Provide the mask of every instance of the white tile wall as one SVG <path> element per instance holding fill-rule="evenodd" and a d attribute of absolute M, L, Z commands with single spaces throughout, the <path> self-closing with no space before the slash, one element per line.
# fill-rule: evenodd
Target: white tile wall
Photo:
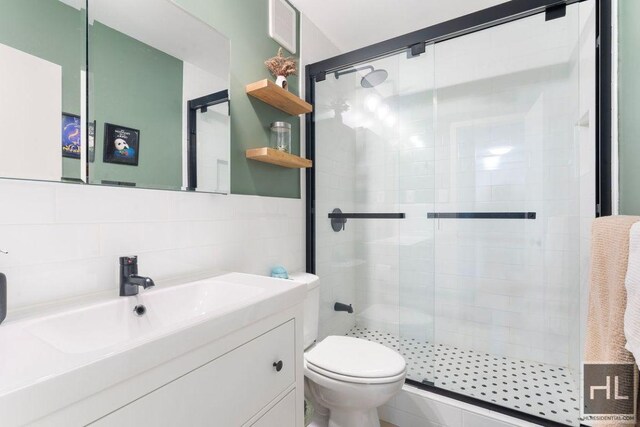
<path fill-rule="evenodd" d="M 380 419 L 402 427 L 531 427 L 536 425 L 495 412 L 412 387 L 405 385 L 402 391 L 387 404 L 379 409 Z"/>
<path fill-rule="evenodd" d="M 569 354 L 577 345 L 568 338 L 579 335 L 579 319 L 570 304 L 579 299 L 580 266 L 580 196 L 593 191 L 593 186 L 580 192 L 580 161 L 594 163 L 589 156 L 580 157 L 574 127 L 580 113 L 579 24 L 578 6 L 569 8 L 566 19 L 544 23 L 544 16 L 528 18 L 487 31 L 436 45 L 437 126 L 434 146 L 436 211 L 488 211 L 537 212 L 537 220 L 432 220 L 435 233 L 435 342 L 453 346 L 565 366 L 569 366 Z M 557 41 L 543 44 L 531 42 L 547 36 Z"/>
<path fill-rule="evenodd" d="M 321 300 L 319 334 L 321 338 L 331 334 L 344 334 L 352 325 L 352 318 L 345 314 L 333 312 L 333 302 L 338 301 L 352 301 L 353 285 L 352 273 L 356 262 L 350 254 L 348 241 L 327 231 L 326 217 L 317 216 L 322 223 L 317 229 L 317 272 L 321 279 L 320 284 Z M 348 187 L 340 188 L 340 180 L 348 178 L 348 171 L 338 154 L 344 153 L 340 143 L 340 129 L 319 125 L 320 132 L 325 132 L 330 143 L 318 147 L 315 163 L 323 165 L 321 169 L 317 170 L 316 184 L 317 199 L 328 200 L 328 195 L 337 195 L 341 201 L 354 197 Z M 301 15 L 301 43 L 306 47 L 301 50 L 300 69 L 308 65 L 342 53 L 306 16 Z M 301 135 L 304 135 L 305 121 L 304 115 L 301 119 Z M 300 93 L 305 93 L 305 79 L 300 79 L 301 85 Z M 332 209 L 337 206 L 325 205 L 322 212 L 330 207 Z M 301 188 L 305 188 L 303 175 Z"/>
<path fill-rule="evenodd" d="M 118 292 L 118 256 L 134 254 L 139 255 L 140 273 L 159 281 L 229 271 L 269 274 L 272 265 L 281 264 L 293 271 L 304 269 L 304 204 L 302 200 L 233 195 L 229 196 L 47 183 L 0 180 L 0 197 L 3 201 L 0 211 L 0 247 L 9 251 L 9 255 L 0 255 L 0 271 L 7 274 L 9 310 L 13 311 L 23 307 L 101 291 Z"/>
<path fill-rule="evenodd" d="M 355 134 L 351 128 L 345 126 L 335 119 L 316 122 L 316 137 L 317 143 L 315 164 L 317 168 L 316 181 L 316 271 L 321 279 L 320 338 L 333 334 L 342 335 L 355 325 L 355 317 L 343 312 L 338 313 L 333 310 L 334 303 L 355 304 L 355 294 L 357 273 L 363 260 L 356 252 L 354 224 L 351 220 L 345 225 L 348 231 L 336 233 L 332 229 L 327 215 L 335 208 L 339 208 L 344 212 L 355 212 L 356 183 L 353 165 L 355 161 Z"/>

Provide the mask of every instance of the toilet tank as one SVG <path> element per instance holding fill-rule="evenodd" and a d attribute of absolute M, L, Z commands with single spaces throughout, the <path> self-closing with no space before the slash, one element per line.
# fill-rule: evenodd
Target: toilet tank
<path fill-rule="evenodd" d="M 304 319 L 303 323 L 304 335 L 304 346 L 305 350 L 314 343 L 318 336 L 319 314 L 320 293 L 319 282 L 319 277 L 309 273 L 294 273 L 289 275 L 289 278 L 295 281 L 306 284 L 307 288 L 307 295 L 304 302 Z"/>

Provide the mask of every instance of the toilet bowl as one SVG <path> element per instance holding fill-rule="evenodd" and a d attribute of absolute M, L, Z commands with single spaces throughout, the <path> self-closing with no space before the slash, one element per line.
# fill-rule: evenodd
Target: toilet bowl
<path fill-rule="evenodd" d="M 311 400 L 315 407 L 317 413 L 328 416 L 328 427 L 380 427 L 377 410 L 401 390 L 406 374 L 406 362 L 400 354 L 393 350 L 380 344 L 357 338 L 342 336 L 329 336 L 316 343 L 318 332 L 320 294 L 318 276 L 306 273 L 290 274 L 291 279 L 307 285 L 307 295 L 304 305 L 304 352 L 305 396 Z"/>
<path fill-rule="evenodd" d="M 327 409 L 329 413 L 329 427 L 380 427 L 377 408 L 383 405 L 401 390 L 406 374 L 406 364 L 403 357 L 396 352 L 379 344 L 356 338 L 340 336 L 329 336 L 305 353 L 304 373 L 306 378 L 305 385 L 312 400 L 315 404 Z"/>

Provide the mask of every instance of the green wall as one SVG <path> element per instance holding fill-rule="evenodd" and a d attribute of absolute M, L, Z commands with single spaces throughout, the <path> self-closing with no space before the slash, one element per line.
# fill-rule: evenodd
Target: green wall
<path fill-rule="evenodd" d="M 276 54 L 279 46 L 268 34 L 268 0 L 174 0 L 180 5 L 193 14 L 206 22 L 229 38 L 231 45 L 231 82 L 230 89 L 231 103 L 231 193 L 242 194 L 300 198 L 300 172 L 296 169 L 288 169 L 245 159 L 245 149 L 269 145 L 269 128 L 271 122 L 284 120 L 292 124 L 292 151 L 299 155 L 300 145 L 299 119 L 285 114 L 253 98 L 248 97 L 245 92 L 245 85 L 258 80 L 271 77 L 263 64 L 266 59 Z M 290 91 L 297 94 L 298 78 L 293 76 L 289 80 Z"/>
<path fill-rule="evenodd" d="M 89 36 L 90 44 L 89 62 L 91 75 L 90 120 L 96 120 L 96 161 L 89 166 L 91 183 L 101 184 L 102 180 L 132 182 L 141 187 L 176 189 L 182 188 L 182 105 L 183 65 L 182 61 L 95 21 L 91 27 Z M 111 123 L 140 130 L 139 166 L 133 166 L 101 162 L 103 157 L 104 123 Z"/>
<path fill-rule="evenodd" d="M 76 115 L 80 115 L 80 74 L 85 64 L 85 39 L 84 35 L 85 21 L 84 11 L 81 12 L 58 1 L 46 0 L 2 0 L 0 4 L 2 8 L 0 15 L 0 42 L 12 47 L 57 64 L 62 67 L 62 111 Z M 78 159 L 62 158 L 63 164 L 63 175 L 68 178 L 80 178 L 80 165 Z M 33 111 L 37 111 L 36 105 Z"/>
<path fill-rule="evenodd" d="M 640 68 L 640 27 L 637 22 L 640 18 L 640 0 L 622 0 L 618 1 L 619 9 L 619 112 L 619 156 L 620 214 L 635 215 L 640 215 L 640 76 L 638 72 Z"/>

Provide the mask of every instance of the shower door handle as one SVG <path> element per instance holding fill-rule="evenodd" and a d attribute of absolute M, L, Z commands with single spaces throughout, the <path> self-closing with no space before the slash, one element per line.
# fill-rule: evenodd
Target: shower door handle
<path fill-rule="evenodd" d="M 536 212 L 431 212 L 427 213 L 427 219 L 526 219 L 535 220 L 537 216 Z"/>
<path fill-rule="evenodd" d="M 405 213 L 344 213 L 338 208 L 337 208 L 327 215 L 331 222 L 332 229 L 336 232 L 338 232 L 345 229 L 345 225 L 348 219 L 405 219 L 406 215 Z"/>
<path fill-rule="evenodd" d="M 405 213 L 331 213 L 327 215 L 331 219 L 403 219 L 406 217 Z"/>

